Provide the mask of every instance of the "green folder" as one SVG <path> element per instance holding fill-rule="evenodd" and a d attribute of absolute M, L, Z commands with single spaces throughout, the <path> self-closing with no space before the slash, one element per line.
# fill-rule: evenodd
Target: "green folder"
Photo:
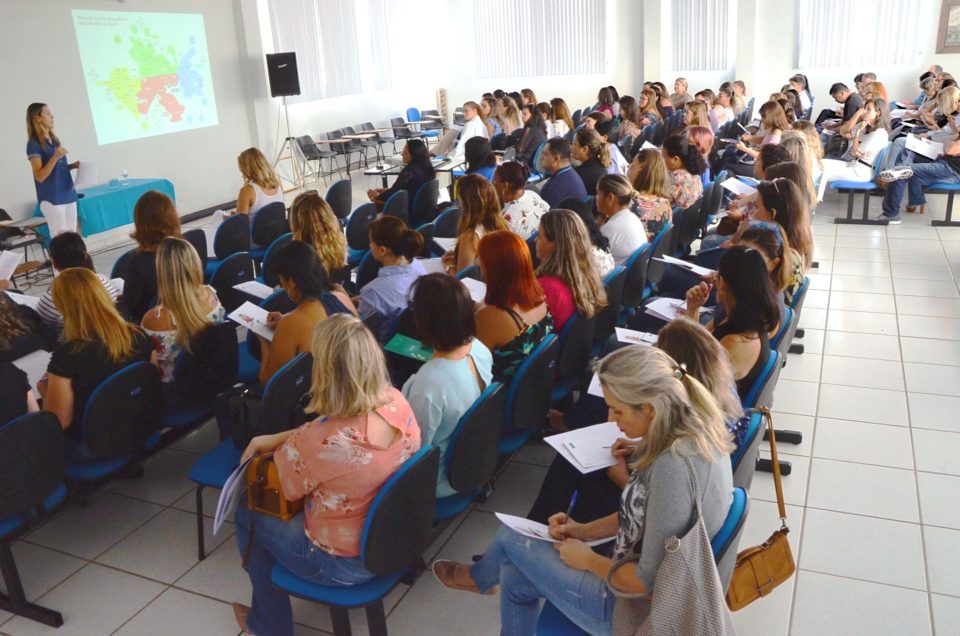
<path fill-rule="evenodd" d="M 384 347 L 385 350 L 402 356 L 424 362 L 430 359 L 433 354 L 433 349 L 424 345 L 418 340 L 400 334 L 396 334 Z"/>

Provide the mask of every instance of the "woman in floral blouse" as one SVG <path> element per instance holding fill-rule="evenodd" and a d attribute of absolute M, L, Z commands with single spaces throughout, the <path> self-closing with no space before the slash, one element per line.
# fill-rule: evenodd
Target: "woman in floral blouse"
<path fill-rule="evenodd" d="M 502 213 L 511 230 L 525 240 L 529 238 L 537 229 L 541 216 L 549 210 L 549 205 L 535 192 L 525 189 L 526 183 L 530 173 L 528 168 L 519 162 L 509 161 L 499 166 L 494 174 L 493 183 L 503 205 Z"/>
<path fill-rule="evenodd" d="M 666 165 L 660 151 L 653 149 L 644 149 L 639 152 L 630 165 L 627 176 L 636 192 L 634 199 L 650 241 L 672 220 L 671 198 L 672 194 L 672 184 L 666 169 Z"/>
<path fill-rule="evenodd" d="M 420 430 L 410 406 L 399 391 L 390 385 L 383 355 L 373 334 L 354 316 L 339 313 L 319 323 L 312 341 L 313 365 L 312 401 L 305 410 L 325 415 L 295 430 L 253 438 L 243 455 L 243 459 L 273 452 L 283 494 L 289 500 L 305 499 L 303 511 L 287 522 L 272 516 L 253 512 L 243 504 L 236 511 L 237 542 L 241 553 L 248 555 L 248 571 L 253 588 L 253 606 L 233 605 L 241 630 L 256 634 L 293 635 L 292 613 L 288 595 L 271 583 L 271 571 L 276 562 L 310 582 L 327 586 L 351 586 L 370 580 L 375 575 L 364 568 L 360 553 L 360 540 L 367 513 L 382 484 L 420 447 Z"/>
<path fill-rule="evenodd" d="M 677 208 L 686 209 L 695 202 L 703 194 L 703 186 L 700 176 L 707 168 L 707 163 L 699 149 L 695 144 L 691 143 L 683 136 L 676 135 L 667 138 L 664 142 L 661 151 L 672 182 L 672 205 Z"/>

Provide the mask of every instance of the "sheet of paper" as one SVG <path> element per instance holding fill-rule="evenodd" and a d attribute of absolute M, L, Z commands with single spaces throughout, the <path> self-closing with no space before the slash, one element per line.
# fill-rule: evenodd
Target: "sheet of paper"
<path fill-rule="evenodd" d="M 649 149 L 660 150 L 657 146 L 653 144 L 649 141 L 644 141 L 644 142 L 641 146 L 641 150 L 644 149 Z"/>
<path fill-rule="evenodd" d="M 240 499 L 246 492 L 246 479 L 245 475 L 247 466 L 252 458 L 251 457 L 237 467 L 228 477 L 220 494 L 215 515 L 213 530 L 214 535 L 218 532 L 224 521 L 230 519 L 236 506 Z"/>
<path fill-rule="evenodd" d="M 6 291 L 8 297 L 16 303 L 30 308 L 34 310 L 38 310 L 40 299 L 40 297 Z"/>
<path fill-rule="evenodd" d="M 446 273 L 446 268 L 442 262 L 442 258 L 419 258 L 417 259 L 423 267 L 427 274 L 434 273 Z"/>
<path fill-rule="evenodd" d="M 586 473 L 615 465 L 616 461 L 611 452 L 610 448 L 616 440 L 625 437 L 616 424 L 612 422 L 606 422 L 547 437 L 543 439 L 562 456 L 582 473 Z"/>
<path fill-rule="evenodd" d="M 602 398 L 604 397 L 599 379 L 599 375 L 595 373 L 592 378 L 590 384 L 588 385 L 587 394 Z"/>
<path fill-rule="evenodd" d="M 451 251 L 455 248 L 457 239 L 455 238 L 441 238 L 435 237 L 431 240 L 446 251 Z"/>
<path fill-rule="evenodd" d="M 666 321 L 671 321 L 680 315 L 680 310 L 686 307 L 686 302 L 678 299 L 666 298 L 658 298 L 645 306 L 645 313 L 652 315 Z"/>
<path fill-rule="evenodd" d="M 0 280 L 11 280 L 15 271 L 17 266 L 23 261 L 24 256 L 21 252 L 7 251 L 0 251 Z"/>
<path fill-rule="evenodd" d="M 27 375 L 30 386 L 35 392 L 37 389 L 37 385 L 40 379 L 45 375 L 52 353 L 44 350 L 37 350 L 14 361 L 13 364 L 20 369 Z"/>
<path fill-rule="evenodd" d="M 497 518 L 506 526 L 512 530 L 524 536 L 553 543 L 561 543 L 550 536 L 548 526 L 543 524 L 520 517 L 499 513 L 495 513 Z M 590 546 L 594 546 L 601 545 L 615 539 L 615 536 L 584 542 Z"/>
<path fill-rule="evenodd" d="M 460 280 L 467 288 L 473 301 L 478 303 L 483 302 L 486 295 L 486 283 L 470 278 L 465 278 Z"/>
<path fill-rule="evenodd" d="M 619 327 L 615 327 L 615 331 L 619 342 L 629 344 L 637 344 L 650 346 L 656 344 L 658 338 L 657 334 L 638 331 Z"/>
<path fill-rule="evenodd" d="M 669 255 L 664 255 L 663 257 L 654 259 L 680 267 L 692 272 L 700 276 L 707 276 L 716 272 L 714 270 L 703 267 L 690 262 L 679 259 Z"/>
<path fill-rule="evenodd" d="M 98 179 L 97 163 L 86 161 L 81 161 L 77 172 L 77 176 L 75 182 L 75 188 L 79 190 L 89 188 L 97 185 Z"/>
<path fill-rule="evenodd" d="M 272 342 L 274 335 L 274 330 L 267 326 L 266 322 L 268 314 L 266 310 L 248 301 L 227 316 L 227 317 L 257 334 Z"/>
<path fill-rule="evenodd" d="M 247 281 L 233 286 L 234 290 L 235 289 L 261 299 L 265 299 L 271 295 L 274 291 L 271 287 L 257 281 Z"/>
<path fill-rule="evenodd" d="M 117 289 L 119 295 L 122 296 L 125 284 L 125 280 L 121 278 L 113 278 L 115 279 L 110 279 L 110 283 Z"/>
<path fill-rule="evenodd" d="M 935 160 L 943 154 L 943 144 L 925 139 L 909 133 L 907 136 L 906 148 L 931 159 Z"/>
<path fill-rule="evenodd" d="M 757 189 L 747 185 L 734 177 L 731 177 L 720 183 L 722 187 L 737 195 L 744 196 L 748 196 L 756 193 Z"/>
<path fill-rule="evenodd" d="M 897 108 L 890 111 L 889 115 L 891 119 L 901 119 L 907 116 L 915 116 L 919 113 L 917 110 L 901 108 Z"/>

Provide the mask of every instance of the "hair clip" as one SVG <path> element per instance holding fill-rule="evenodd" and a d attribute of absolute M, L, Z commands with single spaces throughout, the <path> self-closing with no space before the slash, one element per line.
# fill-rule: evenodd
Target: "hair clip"
<path fill-rule="evenodd" d="M 686 363 L 680 363 L 674 370 L 673 374 L 676 379 L 681 379 L 687 375 Z"/>

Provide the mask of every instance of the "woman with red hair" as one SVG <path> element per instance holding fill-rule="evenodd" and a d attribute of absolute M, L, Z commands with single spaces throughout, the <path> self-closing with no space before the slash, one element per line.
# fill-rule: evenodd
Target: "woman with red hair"
<path fill-rule="evenodd" d="M 478 243 L 478 261 L 483 278 L 487 285 L 484 303 L 476 314 L 477 336 L 493 354 L 493 381 L 508 381 L 526 357 L 553 328 L 552 318 L 547 307 L 544 291 L 537 280 L 527 243 L 510 231 L 501 230 L 485 234 Z"/>

